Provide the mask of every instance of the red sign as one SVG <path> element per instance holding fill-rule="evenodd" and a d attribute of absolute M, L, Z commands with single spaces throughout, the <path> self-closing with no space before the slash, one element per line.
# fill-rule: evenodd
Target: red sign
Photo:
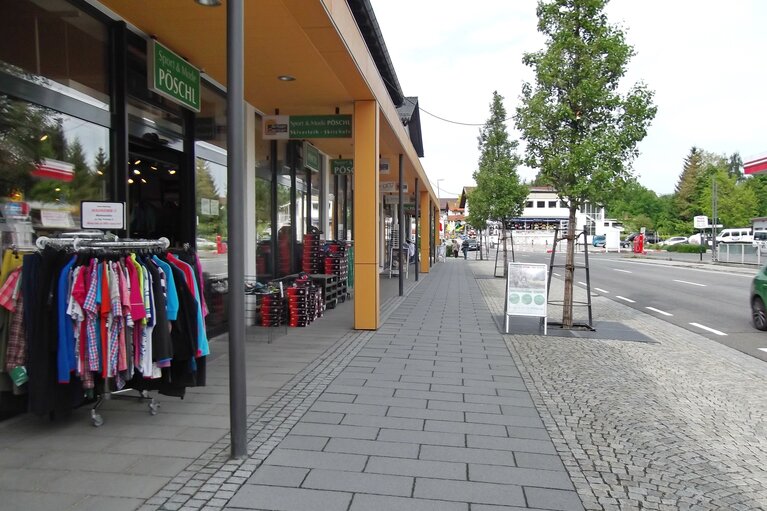
<path fill-rule="evenodd" d="M 744 163 L 744 174 L 755 174 L 767 171 L 767 155 L 762 155 Z"/>
<path fill-rule="evenodd" d="M 42 159 L 40 163 L 36 165 L 35 169 L 31 173 L 32 176 L 44 179 L 49 179 L 70 182 L 74 179 L 74 165 L 62 161 L 50 159 Z"/>

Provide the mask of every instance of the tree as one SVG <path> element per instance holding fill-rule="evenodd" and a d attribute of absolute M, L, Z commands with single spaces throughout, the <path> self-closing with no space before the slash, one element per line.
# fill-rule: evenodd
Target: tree
<path fill-rule="evenodd" d="M 682 172 L 675 188 L 675 198 L 674 200 L 678 217 L 682 222 L 692 222 L 694 216 L 699 214 L 699 210 L 698 206 L 701 192 L 700 179 L 704 164 L 703 157 L 703 153 L 698 147 L 692 147 L 689 154 L 685 159 Z"/>
<path fill-rule="evenodd" d="M 478 139 L 480 154 L 478 169 L 473 174 L 477 187 L 469 193 L 470 212 L 468 222 L 475 226 L 485 226 L 488 220 L 501 220 L 504 258 L 504 276 L 507 268 L 506 222 L 512 218 L 521 214 L 528 194 L 528 188 L 520 182 L 517 169 L 522 161 L 516 152 L 518 142 L 509 138 L 504 121 L 506 120 L 506 111 L 503 105 L 503 97 L 494 90 L 490 110 L 490 117 L 481 129 Z"/>
<path fill-rule="evenodd" d="M 546 36 L 546 47 L 540 51 L 523 55 L 523 62 L 535 70 L 535 85 L 523 83 L 521 103 L 516 112 L 516 125 L 526 143 L 526 165 L 537 169 L 543 180 L 554 187 L 569 206 L 563 314 L 563 327 L 572 328 L 575 228 L 576 213 L 586 202 L 604 205 L 631 175 L 631 163 L 638 153 L 635 145 L 646 136 L 648 127 L 656 112 L 652 101 L 653 93 L 642 83 L 635 84 L 625 95 L 619 93 L 619 82 L 634 51 L 625 41 L 622 31 L 608 23 L 604 10 L 607 0 L 541 0 L 537 6 L 538 30 Z"/>
<path fill-rule="evenodd" d="M 198 229 L 200 233 L 208 236 L 223 233 L 222 226 L 222 219 L 220 214 L 213 215 L 209 212 L 203 213 L 201 210 L 201 199 L 215 200 L 220 202 L 219 191 L 212 176 L 208 162 L 199 158 L 196 160 L 195 179 L 195 193 L 199 215 Z"/>

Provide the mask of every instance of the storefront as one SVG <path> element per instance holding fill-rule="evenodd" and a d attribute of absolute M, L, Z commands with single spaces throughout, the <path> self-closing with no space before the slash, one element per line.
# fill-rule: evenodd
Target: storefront
<path fill-rule="evenodd" d="M 212 308 L 206 324 L 211 334 L 226 330 L 227 258 L 227 158 L 224 8 L 202 6 L 194 1 L 80 0 L 0 0 L 0 166 L 2 248 L 31 249 L 35 237 L 80 228 L 80 201 L 112 201 L 126 204 L 126 228 L 115 233 L 122 238 L 169 238 L 173 247 L 196 246 L 207 279 L 205 290 Z M 325 240 L 355 241 L 358 290 L 355 299 L 355 327 L 378 328 L 378 276 L 385 250 L 386 229 L 399 209 L 385 198 L 378 184 L 399 179 L 398 156 L 403 155 L 403 181 L 409 190 L 404 210 L 407 237 L 419 242 L 421 272 L 427 272 L 433 255 L 433 205 L 436 199 L 418 159 L 422 153 L 417 104 L 401 95 L 391 64 L 381 57 L 386 51 L 368 2 L 278 1 L 248 2 L 246 29 L 248 124 L 246 270 L 248 277 L 261 283 L 301 272 L 304 235 L 318 231 Z M 182 90 L 193 102 L 154 90 L 149 83 L 158 56 L 155 41 L 182 63 L 199 72 L 199 89 Z M 263 132 L 275 116 L 328 125 L 344 124 L 342 131 L 312 130 L 281 136 Z M 390 176 L 376 173 L 381 158 L 392 162 Z M 338 162 L 351 162 L 352 171 L 342 169 Z M 276 40 L 291 41 L 290 45 L 274 46 Z"/>

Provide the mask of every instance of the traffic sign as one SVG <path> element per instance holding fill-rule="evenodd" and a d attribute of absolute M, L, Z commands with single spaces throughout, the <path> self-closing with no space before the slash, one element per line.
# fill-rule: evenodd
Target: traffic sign
<path fill-rule="evenodd" d="M 705 229 L 709 227 L 708 217 L 706 216 L 695 216 L 694 219 L 694 228 L 697 229 Z"/>

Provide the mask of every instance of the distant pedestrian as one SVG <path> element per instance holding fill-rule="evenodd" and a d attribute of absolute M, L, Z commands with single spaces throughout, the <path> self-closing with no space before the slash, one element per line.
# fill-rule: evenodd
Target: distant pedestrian
<path fill-rule="evenodd" d="M 460 250 L 459 240 L 455 239 L 453 241 L 453 247 L 454 257 L 457 258 L 458 258 Z"/>
<path fill-rule="evenodd" d="M 469 242 L 468 240 L 464 240 L 461 246 L 461 251 L 463 252 L 464 258 L 466 261 L 469 246 Z"/>

